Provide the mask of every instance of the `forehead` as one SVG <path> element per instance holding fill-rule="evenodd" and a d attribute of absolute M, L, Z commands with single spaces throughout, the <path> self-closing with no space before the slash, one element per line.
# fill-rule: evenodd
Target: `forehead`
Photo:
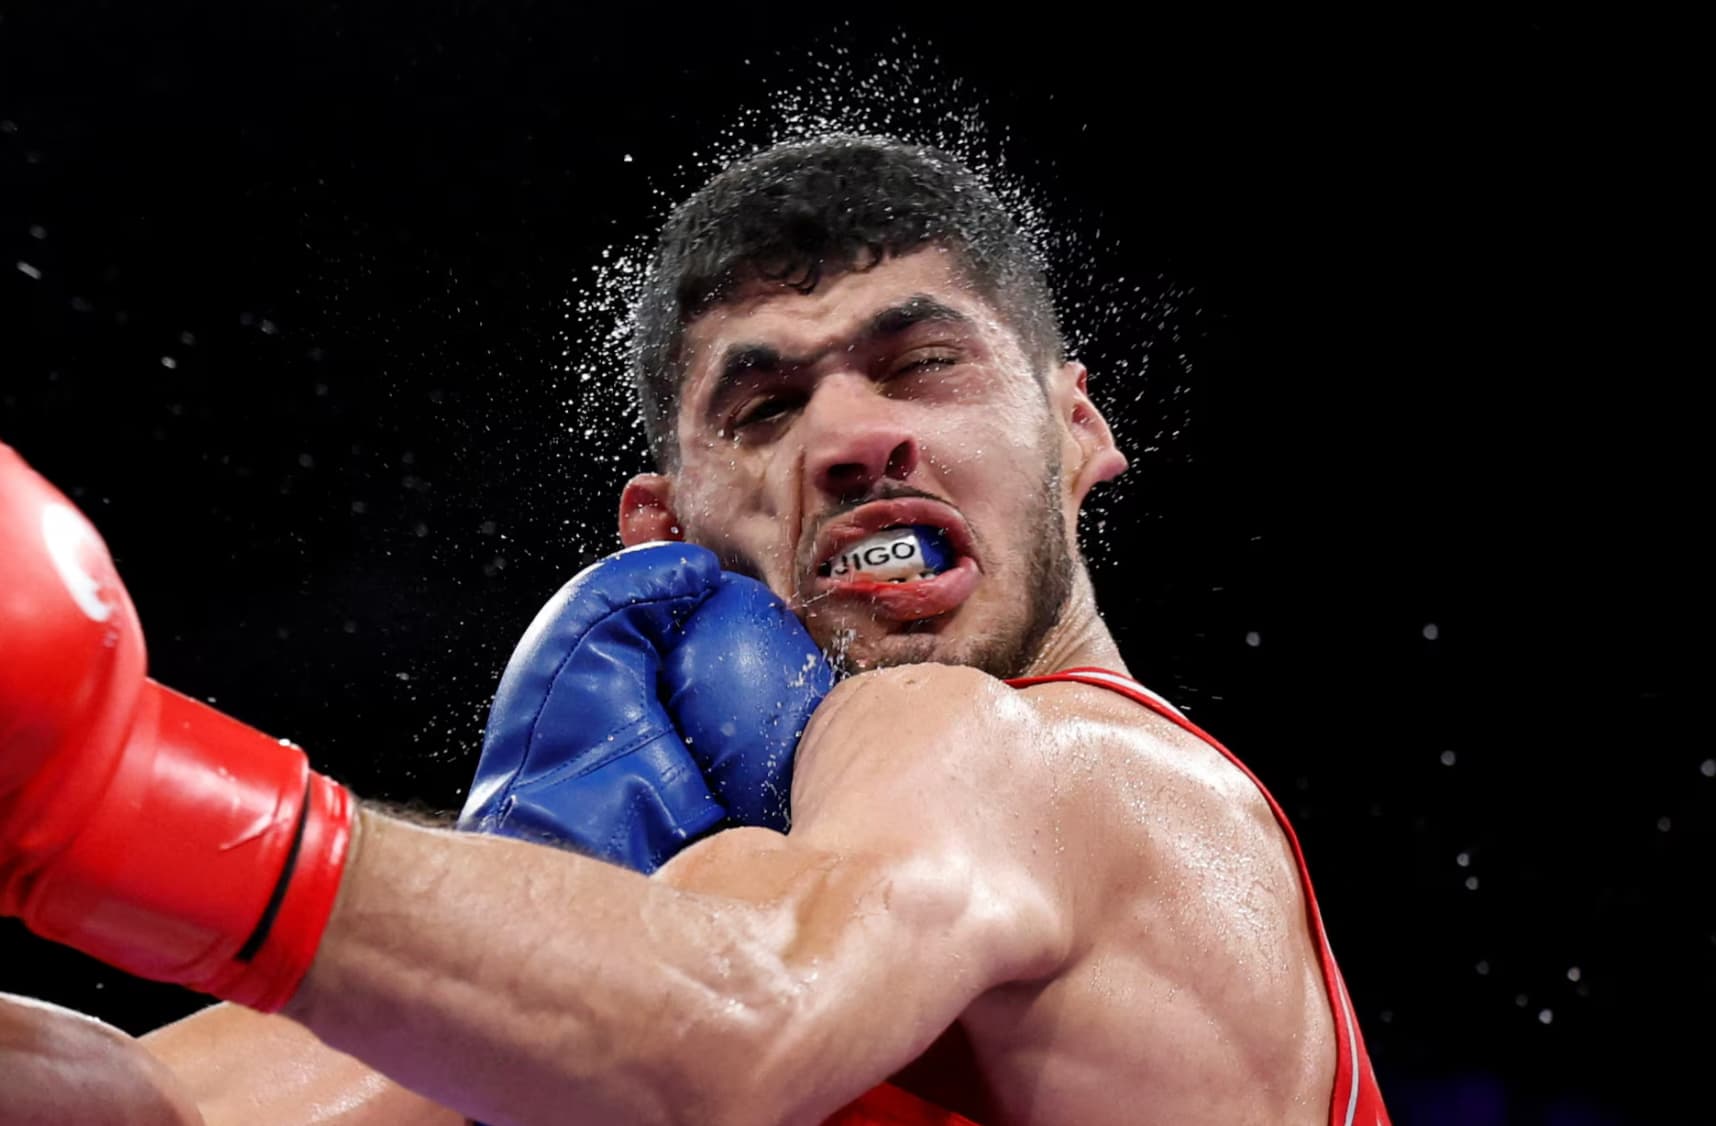
<path fill-rule="evenodd" d="M 992 306 L 972 290 L 955 253 L 934 245 L 885 260 L 870 269 L 848 271 L 826 280 L 806 295 L 779 283 L 746 282 L 735 295 L 689 323 L 683 337 L 684 382 L 680 401 L 689 408 L 698 402 L 727 348 L 736 344 L 763 344 L 791 354 L 811 354 L 857 335 L 875 314 L 916 296 L 928 296 L 970 317 L 994 346 L 1013 338 Z"/>

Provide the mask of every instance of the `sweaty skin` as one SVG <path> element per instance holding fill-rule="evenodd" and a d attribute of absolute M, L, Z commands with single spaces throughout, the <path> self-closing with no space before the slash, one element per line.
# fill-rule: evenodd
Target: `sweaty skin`
<path fill-rule="evenodd" d="M 463 1126 L 467 1118 L 395 1083 L 358 1060 L 332 1050 L 303 1027 L 283 1017 L 267 1015 L 233 1005 L 218 1004 L 141 1037 L 141 1045 L 168 1066 L 200 1110 L 204 1126 Z"/>
<path fill-rule="evenodd" d="M 932 978 L 949 973 L 948 997 L 976 991 L 933 1051 L 899 1083 L 981 1123 L 1286 1123 L 1327 1121 L 1334 1033 L 1293 863 L 1259 794 L 1212 749 L 1123 699 L 1075 685 L 1047 685 L 1017 693 L 969 670 L 919 665 L 851 680 L 818 716 L 800 759 L 794 806 L 808 820 L 802 840 L 846 864 L 889 841 L 899 853 L 868 890 L 869 920 L 840 919 L 823 962 L 854 1009 L 836 1022 L 852 1038 L 841 1062 L 856 1076 L 899 1059 L 891 1025 L 908 1017 L 907 998 L 936 996 Z M 746 895 L 756 868 L 792 855 L 779 839 L 745 831 L 712 838 L 672 861 L 662 877 L 681 886 Z M 909 918 L 920 901 L 944 912 L 938 920 Z M 908 971 L 881 952 L 921 960 Z M 849 802 L 854 791 L 877 799 L 866 807 Z M 924 900 L 908 899 L 914 876 Z"/>
<path fill-rule="evenodd" d="M 191 1094 L 170 1070 L 122 1031 L 90 1017 L 35 1000 L 0 994 L 0 1122 L 12 1126 L 57 1126 L 71 1122 L 81 1126 L 206 1126 Z"/>
<path fill-rule="evenodd" d="M 989 674 L 1044 673 L 1086 664 L 1125 671 L 1075 555 L 1077 513 L 1089 489 L 1125 468 L 1076 363 L 1034 373 L 1013 334 L 963 281 L 952 256 L 934 247 L 828 280 L 808 295 L 757 282 L 689 327 L 676 472 L 635 477 L 621 498 L 622 539 L 693 538 L 795 602 L 817 640 L 856 671 L 820 708 L 797 753 L 791 835 L 734 829 L 689 848 L 652 879 L 542 847 L 417 828 L 367 811 L 317 963 L 285 1015 L 429 1100 L 487 1122 L 815 1123 L 887 1077 L 984 1123 L 1326 1123 L 1333 1070 L 1334 1027 L 1292 855 L 1260 793 L 1215 751 L 1133 703 L 1096 688 L 1060 683 L 1015 692 Z M 968 562 L 960 581 L 909 593 L 828 587 L 814 573 L 830 537 L 903 497 L 960 526 Z M 235 1009 L 183 1022 L 229 1020 L 226 1042 L 273 1035 L 309 1073 L 338 1077 L 350 1062 Z M 432 1106 L 357 1069 L 344 1078 L 383 1122 L 434 1122 Z M 198 1097 L 227 1098 L 258 1074 L 238 1066 Z"/>

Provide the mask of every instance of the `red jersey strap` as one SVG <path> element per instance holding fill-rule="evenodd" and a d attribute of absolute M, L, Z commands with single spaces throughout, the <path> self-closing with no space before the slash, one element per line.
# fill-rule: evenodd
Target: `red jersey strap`
<path fill-rule="evenodd" d="M 936 1106 L 891 1084 L 885 1084 L 873 1089 L 825 1121 L 824 1126 L 976 1126 L 969 1119 Z"/>

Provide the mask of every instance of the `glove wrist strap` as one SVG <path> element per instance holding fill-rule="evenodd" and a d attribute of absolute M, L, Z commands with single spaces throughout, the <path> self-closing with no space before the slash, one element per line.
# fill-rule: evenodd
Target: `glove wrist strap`
<path fill-rule="evenodd" d="M 137 719 L 110 782 L 64 852 L 43 860 L 21 912 L 30 929 L 143 977 L 171 981 L 264 1011 L 276 1011 L 292 997 L 313 959 L 333 906 L 349 849 L 352 813 L 348 791 L 310 770 L 303 751 L 244 725 L 211 708 L 149 681 L 139 702 Z"/>

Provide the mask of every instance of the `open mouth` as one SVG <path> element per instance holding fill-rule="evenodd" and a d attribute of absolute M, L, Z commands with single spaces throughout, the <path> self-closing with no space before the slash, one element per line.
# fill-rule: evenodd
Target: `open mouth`
<path fill-rule="evenodd" d="M 839 597 L 864 599 L 879 616 L 903 620 L 917 620 L 948 612 L 967 600 L 982 576 L 969 531 L 956 512 L 940 502 L 911 498 L 870 503 L 836 520 L 821 531 L 810 593 L 819 598 Z"/>
<path fill-rule="evenodd" d="M 845 546 L 835 555 L 823 561 L 817 569 L 817 577 L 839 579 L 866 579 L 879 582 L 904 583 L 929 579 L 951 568 L 957 559 L 943 530 L 930 525 L 896 525 L 871 534 Z"/>

